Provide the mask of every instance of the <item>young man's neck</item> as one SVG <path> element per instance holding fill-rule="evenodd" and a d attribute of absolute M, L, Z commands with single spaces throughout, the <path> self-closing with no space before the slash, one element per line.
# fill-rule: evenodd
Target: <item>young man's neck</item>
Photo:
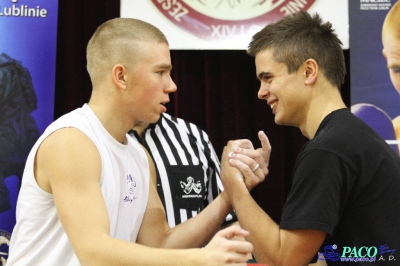
<path fill-rule="evenodd" d="M 143 137 L 143 133 L 146 128 L 150 125 L 150 123 L 144 122 L 137 122 L 133 128 L 132 129 L 136 131 L 138 135 L 142 138 Z"/>

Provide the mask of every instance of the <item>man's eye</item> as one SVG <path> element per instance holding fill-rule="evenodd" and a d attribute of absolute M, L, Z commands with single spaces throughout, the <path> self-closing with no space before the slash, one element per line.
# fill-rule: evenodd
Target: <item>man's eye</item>
<path fill-rule="evenodd" d="M 271 80 L 271 76 L 264 76 L 263 75 L 262 80 L 267 82 Z"/>

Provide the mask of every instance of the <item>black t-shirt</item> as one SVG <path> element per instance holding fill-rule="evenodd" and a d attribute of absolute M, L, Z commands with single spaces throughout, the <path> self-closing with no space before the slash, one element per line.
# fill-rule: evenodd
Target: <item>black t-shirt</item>
<path fill-rule="evenodd" d="M 376 132 L 346 109 L 340 109 L 329 114 L 323 121 L 317 131 L 315 137 L 304 146 L 299 155 L 295 166 L 291 189 L 284 208 L 280 226 L 283 229 L 313 229 L 325 231 L 328 235 L 320 250 L 327 258 L 328 265 L 337 264 L 344 265 L 348 263 L 354 266 L 354 259 L 370 259 L 375 253 L 376 265 L 393 265 L 396 254 L 393 249 L 400 250 L 400 158 Z M 356 264 L 363 265 L 363 261 Z M 369 261 L 364 265 L 371 265 Z"/>

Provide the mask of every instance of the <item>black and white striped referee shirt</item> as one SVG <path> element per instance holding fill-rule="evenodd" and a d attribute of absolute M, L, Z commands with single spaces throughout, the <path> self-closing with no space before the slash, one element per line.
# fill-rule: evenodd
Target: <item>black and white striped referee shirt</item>
<path fill-rule="evenodd" d="M 129 131 L 130 136 L 136 139 L 148 150 L 154 161 L 157 172 L 157 190 L 165 208 L 168 223 L 171 228 L 195 216 L 209 204 L 223 189 L 222 183 L 220 179 L 220 162 L 210 141 L 207 134 L 197 126 L 182 119 L 170 116 L 169 114 L 163 113 L 157 123 L 150 125 L 143 133 L 143 138 L 142 140 L 134 130 Z M 237 220 L 233 212 L 226 217 L 226 222 L 229 223 Z"/>

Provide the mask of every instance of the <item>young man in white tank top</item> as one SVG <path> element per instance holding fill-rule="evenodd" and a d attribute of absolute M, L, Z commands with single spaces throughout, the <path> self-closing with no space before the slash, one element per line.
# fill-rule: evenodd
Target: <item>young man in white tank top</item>
<path fill-rule="evenodd" d="M 226 216 L 232 209 L 228 196 L 224 192 L 196 217 L 171 229 L 166 222 L 164 209 L 157 194 L 154 165 L 146 151 L 137 143 L 128 137 L 127 132 L 139 121 L 154 123 L 166 109 L 164 104 L 169 102 L 169 93 L 175 92 L 176 86 L 169 75 L 172 69 L 168 44 L 164 35 L 155 27 L 139 20 L 117 18 L 101 25 L 90 40 L 87 50 L 88 70 L 93 86 L 92 96 L 88 104 L 62 117 L 49 126 L 32 149 L 27 162 L 17 208 L 17 223 L 11 239 L 8 265 L 160 265 L 246 265 L 246 255 L 253 250 L 250 242 L 231 240 L 235 236 L 247 236 L 248 232 L 235 226 L 216 233 Z M 231 164 L 241 170 L 244 176 L 239 175 L 238 170 L 233 178 L 245 178 L 248 191 L 265 178 L 267 171 L 267 159 L 271 150 L 266 136 L 262 140 L 263 150 L 250 149 L 238 160 L 233 160 Z M 253 148 L 247 140 L 237 141 L 237 147 Z"/>

